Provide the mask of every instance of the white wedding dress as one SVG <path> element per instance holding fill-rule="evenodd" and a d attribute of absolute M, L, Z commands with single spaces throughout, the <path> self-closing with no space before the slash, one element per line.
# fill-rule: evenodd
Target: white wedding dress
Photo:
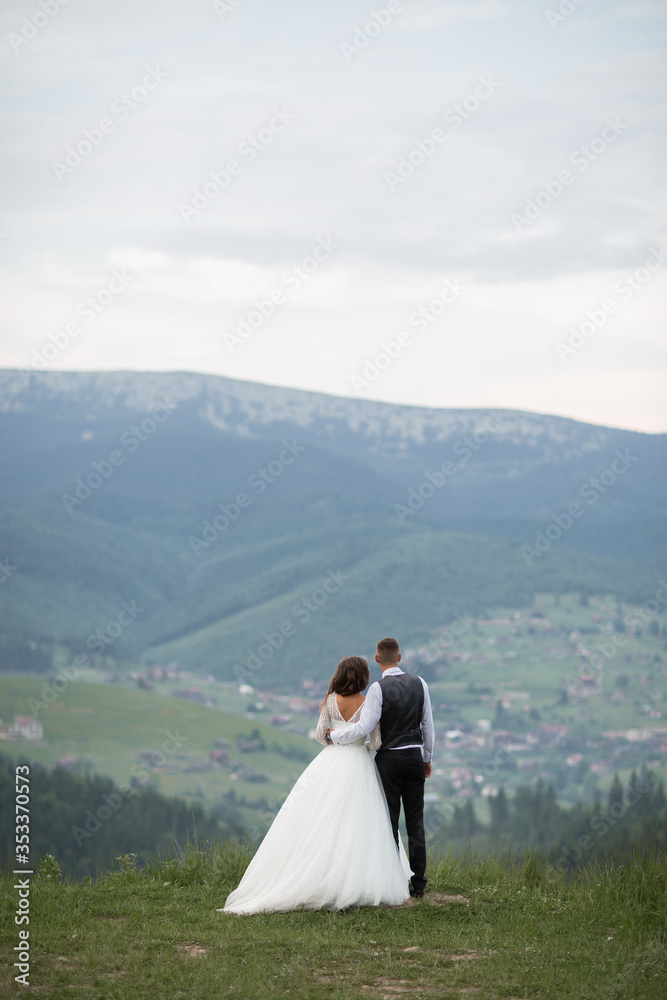
<path fill-rule="evenodd" d="M 251 861 L 237 889 L 229 895 L 222 912 L 240 914 L 324 908 L 338 910 L 352 906 L 388 904 L 399 905 L 409 898 L 408 880 L 412 874 L 402 842 L 398 851 L 392 833 L 386 800 L 377 769 L 364 738 L 344 746 L 326 745 L 325 736 L 327 729 L 340 729 L 357 720 L 361 706 L 346 723 L 339 710 L 335 694 L 330 694 L 321 712 L 315 738 L 326 746 L 306 769 L 295 784 Z M 379 724 L 371 735 L 371 749 L 380 748 Z"/>

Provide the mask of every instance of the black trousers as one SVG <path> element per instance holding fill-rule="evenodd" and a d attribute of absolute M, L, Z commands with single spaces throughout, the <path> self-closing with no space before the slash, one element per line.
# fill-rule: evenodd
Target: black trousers
<path fill-rule="evenodd" d="M 400 810 L 402 800 L 408 839 L 410 865 L 413 871 L 412 883 L 414 890 L 423 890 L 425 883 L 426 854 L 425 831 L 423 818 L 424 802 L 425 769 L 421 750 L 417 748 L 403 750 L 379 750 L 375 758 L 387 801 L 394 837 L 398 846 L 398 829 Z"/>

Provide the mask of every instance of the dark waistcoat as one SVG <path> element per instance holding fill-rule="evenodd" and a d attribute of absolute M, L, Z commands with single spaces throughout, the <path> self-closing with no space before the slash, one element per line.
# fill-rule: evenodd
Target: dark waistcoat
<path fill-rule="evenodd" d="M 421 679 L 414 675 L 404 673 L 400 675 L 385 676 L 378 682 L 382 690 L 383 702 L 380 722 L 382 750 L 393 749 L 422 743 L 421 723 L 424 701 L 424 689 Z"/>

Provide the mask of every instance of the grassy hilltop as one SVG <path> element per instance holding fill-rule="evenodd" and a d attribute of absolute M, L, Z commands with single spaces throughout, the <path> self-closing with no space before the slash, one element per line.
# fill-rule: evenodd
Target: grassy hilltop
<path fill-rule="evenodd" d="M 180 858 L 164 859 L 139 872 L 129 856 L 118 860 L 117 871 L 82 883 L 61 882 L 56 866 L 47 864 L 32 880 L 30 987 L 14 984 L 11 961 L 18 934 L 11 918 L 16 903 L 10 875 L 1 880 L 3 970 L 0 979 L 3 996 L 47 996 L 52 1000 L 162 1000 L 167 997 L 197 1000 L 289 997 L 293 1000 L 401 998 L 540 1000 L 663 1000 L 667 985 L 667 860 L 630 860 L 604 869 L 592 868 L 571 882 L 532 859 L 430 857 L 428 892 L 423 900 L 395 908 L 361 908 L 335 913 L 324 911 L 237 917 L 216 912 L 237 883 L 250 857 L 245 849 L 230 842 L 215 849 L 189 849 Z"/>

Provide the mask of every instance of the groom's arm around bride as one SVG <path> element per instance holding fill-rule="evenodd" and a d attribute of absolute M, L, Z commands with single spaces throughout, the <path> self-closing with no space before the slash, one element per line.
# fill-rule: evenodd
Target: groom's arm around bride
<path fill-rule="evenodd" d="M 412 895 L 423 896 L 425 884 L 426 848 L 423 818 L 425 777 L 430 776 L 434 739 L 434 729 L 430 696 L 427 683 L 420 677 L 403 672 L 399 666 L 401 655 L 398 642 L 391 637 L 378 641 L 375 658 L 382 670 L 382 679 L 370 685 L 358 722 L 346 728 L 329 732 L 333 744 L 347 744 L 371 732 L 379 720 L 382 743 L 375 760 L 386 796 L 394 837 L 398 844 L 398 823 L 402 801 L 408 835 L 410 864 L 413 871 Z"/>

